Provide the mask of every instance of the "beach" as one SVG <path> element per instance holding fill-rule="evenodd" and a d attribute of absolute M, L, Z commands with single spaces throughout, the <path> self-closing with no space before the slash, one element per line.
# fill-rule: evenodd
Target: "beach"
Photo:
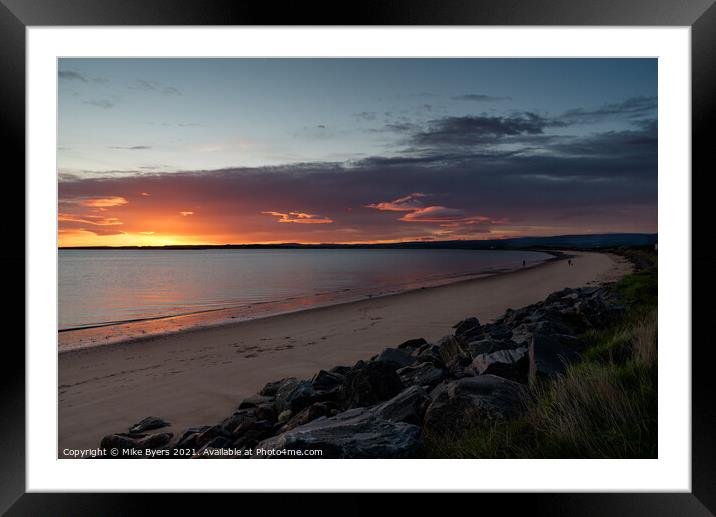
<path fill-rule="evenodd" d="M 256 392 L 267 382 L 286 377 L 309 378 L 320 369 L 352 364 L 409 339 L 422 337 L 431 342 L 451 332 L 451 327 L 465 317 L 475 316 L 488 323 L 509 308 L 517 308 L 542 300 L 550 293 L 566 287 L 578 287 L 616 280 L 632 268 L 626 260 L 609 253 L 569 252 L 575 261 L 571 268 L 564 258 L 518 271 L 380 297 L 217 326 L 213 326 L 145 339 L 113 343 L 109 345 L 68 351 L 58 355 L 59 395 L 59 449 L 97 447 L 102 436 L 124 429 L 150 415 L 161 417 L 172 424 L 167 430 L 175 433 L 193 425 L 211 424 L 230 413 L 243 398 Z"/>

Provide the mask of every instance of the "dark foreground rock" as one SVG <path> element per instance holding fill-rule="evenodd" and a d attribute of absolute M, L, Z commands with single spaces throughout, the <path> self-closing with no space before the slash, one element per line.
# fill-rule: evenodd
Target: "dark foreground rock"
<path fill-rule="evenodd" d="M 523 388 L 519 383 L 493 375 L 481 375 L 461 379 L 438 387 L 432 396 L 432 401 L 426 411 L 423 426 L 424 432 L 436 437 L 457 435 L 465 430 L 487 422 L 512 418 L 519 415 L 523 410 Z"/>
<path fill-rule="evenodd" d="M 401 422 L 394 422 L 381 417 L 366 408 L 355 408 L 330 418 L 320 418 L 312 422 L 263 441 L 256 446 L 258 458 L 262 450 L 269 451 L 318 449 L 322 451 L 321 458 L 406 458 L 414 456 L 420 448 L 420 430 L 418 426 Z M 274 455 L 265 457 L 283 458 L 292 456 Z"/>
<path fill-rule="evenodd" d="M 142 433 L 146 431 L 165 427 L 170 425 L 169 423 L 160 418 L 151 416 L 145 418 L 136 424 L 130 427 L 129 430 L 130 433 Z"/>

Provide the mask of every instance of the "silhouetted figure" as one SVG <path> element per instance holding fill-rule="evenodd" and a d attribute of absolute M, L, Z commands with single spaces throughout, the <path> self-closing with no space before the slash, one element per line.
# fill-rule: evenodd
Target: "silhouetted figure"
<path fill-rule="evenodd" d="M 572 260 L 570 259 L 568 259 L 568 264 L 571 268 L 572 264 Z"/>
<path fill-rule="evenodd" d="M 524 268 L 526 265 L 526 263 L 524 259 L 522 262 L 522 267 Z"/>

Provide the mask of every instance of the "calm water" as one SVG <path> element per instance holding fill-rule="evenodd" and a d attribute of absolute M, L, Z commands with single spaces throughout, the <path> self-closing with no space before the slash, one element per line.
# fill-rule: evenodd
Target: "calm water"
<path fill-rule="evenodd" d="M 524 259 L 529 267 L 550 258 L 547 254 L 537 252 L 437 250 L 101 250 L 59 250 L 59 324 L 62 329 L 183 314 L 215 309 L 251 307 L 260 304 L 295 300 L 297 307 L 305 307 L 329 298 L 334 302 L 399 291 L 471 276 L 520 268 Z"/>

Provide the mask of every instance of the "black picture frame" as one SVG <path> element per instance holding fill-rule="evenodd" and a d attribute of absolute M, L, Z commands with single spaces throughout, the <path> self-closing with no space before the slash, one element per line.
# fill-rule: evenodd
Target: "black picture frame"
<path fill-rule="evenodd" d="M 336 1 L 329 5 L 298 3 L 282 5 L 234 0 L 0 0 L 0 132 L 3 136 L 3 154 L 7 164 L 5 174 L 7 192 L 22 205 L 24 198 L 25 136 L 25 29 L 29 26 L 134 25 L 512 25 L 691 26 L 692 39 L 692 277 L 699 279 L 692 283 L 692 493 L 592 494 L 474 494 L 469 504 L 474 510 L 509 512 L 520 508 L 534 515 L 711 515 L 716 513 L 716 407 L 711 396 L 716 390 L 716 377 L 713 373 L 715 355 L 705 321 L 714 316 L 713 304 L 706 301 L 714 286 L 712 273 L 716 260 L 707 239 L 695 237 L 713 235 L 711 218 L 703 199 L 710 194 L 705 181 L 713 167 L 708 127 L 713 125 L 716 84 L 716 7 L 713 0 L 623 0 L 616 2 L 601 0 L 440 0 L 364 0 L 351 6 Z M 166 504 L 166 496 L 143 494 L 51 494 L 25 493 L 25 354 L 18 345 L 19 339 L 4 342 L 5 361 L 0 381 L 1 450 L 0 455 L 0 511 L 12 515 L 127 515 L 156 510 Z M 24 301 L 25 243 L 25 228 L 16 224 L 5 227 L 8 234 L 0 259 L 6 275 L 5 284 L 14 295 L 5 314 L 13 326 L 24 318 Z M 365 513 L 382 504 L 373 494 L 340 505 L 341 513 Z M 273 498 L 270 513 L 316 508 L 299 502 L 305 495 Z M 423 498 L 414 495 L 403 512 L 411 505 L 424 506 Z M 193 509 L 182 495 L 181 502 L 185 510 Z M 689 346 L 671 343 L 662 346 Z"/>

